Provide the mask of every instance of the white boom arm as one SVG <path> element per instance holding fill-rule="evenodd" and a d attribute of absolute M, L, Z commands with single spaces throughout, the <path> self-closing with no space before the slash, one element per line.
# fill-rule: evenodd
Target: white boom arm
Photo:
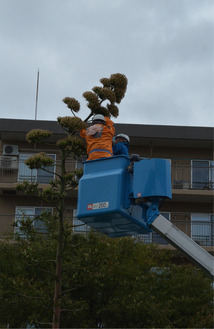
<path fill-rule="evenodd" d="M 163 216 L 159 215 L 150 225 L 152 229 L 162 236 L 177 248 L 183 252 L 191 259 L 195 262 L 203 269 L 207 272 L 214 278 L 214 257 L 210 254 L 184 233 L 181 231 Z"/>

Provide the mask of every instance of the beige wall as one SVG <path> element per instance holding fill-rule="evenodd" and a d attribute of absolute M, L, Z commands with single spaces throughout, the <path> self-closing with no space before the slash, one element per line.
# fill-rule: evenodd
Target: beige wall
<path fill-rule="evenodd" d="M 191 159 L 197 159 L 212 160 L 213 158 L 213 154 L 212 149 L 206 149 L 188 148 L 164 147 L 150 147 L 134 146 L 130 146 L 130 154 L 138 154 L 143 157 L 163 158 L 174 159 L 186 160 Z"/>

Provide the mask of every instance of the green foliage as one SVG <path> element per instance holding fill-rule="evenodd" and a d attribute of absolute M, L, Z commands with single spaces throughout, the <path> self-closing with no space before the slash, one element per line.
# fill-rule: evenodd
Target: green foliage
<path fill-rule="evenodd" d="M 20 232 L 16 233 L 15 235 L 15 239 L 18 240 L 23 238 L 31 240 L 34 239 L 34 235 L 33 222 L 32 217 L 31 219 L 28 215 L 27 217 L 23 215 L 22 218 L 18 219 L 15 223 L 14 225 L 17 227 L 19 227 Z"/>
<path fill-rule="evenodd" d="M 53 256 L 53 246 L 50 242 L 48 243 L 44 240 L 34 240 L 34 243 L 22 239 L 17 243 L 10 244 L 6 243 L 1 243 L 0 246 L 1 251 L 0 260 L 0 266 L 1 270 L 0 275 L 0 296 L 1 304 L 0 315 L 1 313 L 0 322 L 1 327 L 9 323 L 12 328 L 24 327 L 28 324 L 37 323 L 38 315 L 41 311 L 41 317 L 45 323 L 49 321 L 52 305 L 52 294 L 51 287 L 53 278 L 50 277 L 51 267 L 53 270 L 54 262 L 48 257 Z"/>
<path fill-rule="evenodd" d="M 37 195 L 38 191 L 38 183 L 28 182 L 29 181 L 25 181 L 22 183 L 18 183 L 16 186 L 16 190 L 18 191 L 25 192 L 23 193 L 30 196 L 34 196 Z"/>
<path fill-rule="evenodd" d="M 172 261 L 174 253 L 162 251 L 151 245 L 145 245 L 130 238 L 113 239 L 93 234 L 86 237 L 79 234 L 66 236 L 66 247 L 63 251 L 63 263 L 61 303 L 62 308 L 61 321 L 61 328 L 95 328 L 99 323 L 109 328 L 213 328 L 213 290 L 210 279 L 201 271 L 190 265 L 175 266 Z M 11 327 L 20 327 L 30 323 L 42 328 L 51 326 L 43 323 L 51 323 L 52 315 L 52 294 L 54 278 L 55 258 L 54 251 L 57 242 L 49 236 L 39 237 L 35 240 L 20 240 L 17 244 L 0 243 L 0 289 L 1 313 L 0 326 L 9 322 Z"/>
<path fill-rule="evenodd" d="M 48 202 L 57 202 L 59 200 L 60 196 L 60 192 L 58 188 L 53 188 L 51 185 L 47 187 L 42 189 L 40 192 L 40 198 L 45 201 Z"/>

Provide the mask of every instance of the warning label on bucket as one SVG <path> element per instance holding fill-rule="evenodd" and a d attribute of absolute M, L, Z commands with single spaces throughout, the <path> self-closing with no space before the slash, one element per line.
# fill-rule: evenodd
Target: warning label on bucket
<path fill-rule="evenodd" d="M 88 204 L 87 206 L 87 210 L 91 210 L 102 209 L 109 208 L 109 201 L 105 201 L 107 202 L 101 202 Z"/>

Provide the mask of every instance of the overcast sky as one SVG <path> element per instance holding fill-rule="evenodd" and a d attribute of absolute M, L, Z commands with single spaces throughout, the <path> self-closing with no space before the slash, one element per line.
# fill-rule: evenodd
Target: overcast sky
<path fill-rule="evenodd" d="M 101 85 L 99 81 L 101 77 L 108 77 L 113 73 L 124 73 L 129 81 L 125 97 L 119 106 L 120 114 L 114 123 L 128 123 L 196 126 L 214 126 L 214 60 L 213 56 L 214 38 L 214 0 L 0 0 L 0 74 L 0 118 L 35 119 L 35 111 L 37 75 L 38 67 L 40 72 L 37 120 L 55 120 L 59 116 L 70 115 L 70 111 L 61 100 L 66 96 L 77 98 L 81 105 L 80 118 L 85 119 L 89 112 L 82 94 L 96 85 Z"/>

